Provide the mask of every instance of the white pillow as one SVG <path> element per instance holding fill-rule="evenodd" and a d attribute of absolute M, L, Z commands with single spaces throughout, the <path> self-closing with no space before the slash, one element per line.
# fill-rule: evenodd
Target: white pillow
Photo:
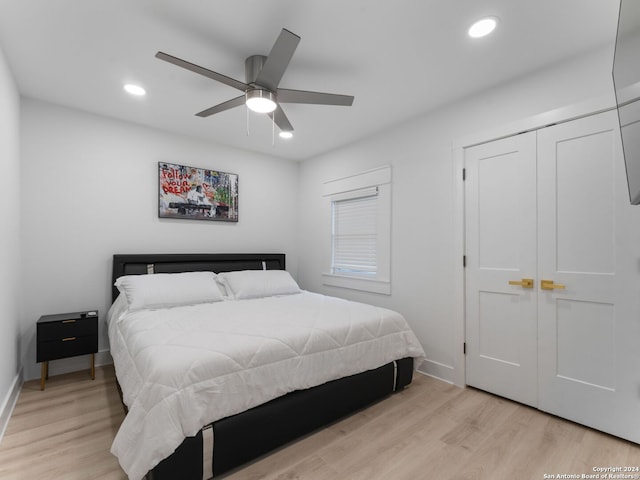
<path fill-rule="evenodd" d="M 164 308 L 173 306 L 215 302 L 224 300 L 216 281 L 216 274 L 212 272 L 186 272 L 184 273 L 166 273 L 143 275 L 132 275 L 119 277 L 114 284 L 119 291 L 126 296 L 130 311 L 145 309 Z"/>
<path fill-rule="evenodd" d="M 284 270 L 245 270 L 243 271 L 224 272 L 217 275 L 217 279 L 225 288 L 230 298 L 238 300 L 242 299 L 294 294 L 301 292 L 300 288 L 288 272 Z"/>

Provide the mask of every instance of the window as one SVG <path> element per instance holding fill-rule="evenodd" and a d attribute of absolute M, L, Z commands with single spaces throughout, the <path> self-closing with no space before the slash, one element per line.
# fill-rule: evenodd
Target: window
<path fill-rule="evenodd" d="M 377 187 L 354 192 L 345 197 L 332 200 L 332 255 L 331 274 L 376 278 L 377 270 L 377 217 L 378 195 Z"/>
<path fill-rule="evenodd" d="M 324 196 L 330 201 L 331 237 L 327 264 L 328 272 L 323 275 L 323 283 L 328 285 L 386 294 L 390 294 L 390 167 L 383 167 L 378 169 L 325 183 Z"/>

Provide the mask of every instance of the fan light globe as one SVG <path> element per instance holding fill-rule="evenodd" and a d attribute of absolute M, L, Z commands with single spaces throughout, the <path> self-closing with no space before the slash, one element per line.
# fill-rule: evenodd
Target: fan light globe
<path fill-rule="evenodd" d="M 293 137 L 293 133 L 290 131 L 281 131 L 279 134 L 280 137 L 284 139 L 289 139 Z"/>
<path fill-rule="evenodd" d="M 246 91 L 246 106 L 251 110 L 258 113 L 268 113 L 272 112 L 276 109 L 277 105 L 275 101 L 275 95 L 270 91 L 262 89 L 255 89 Z"/>

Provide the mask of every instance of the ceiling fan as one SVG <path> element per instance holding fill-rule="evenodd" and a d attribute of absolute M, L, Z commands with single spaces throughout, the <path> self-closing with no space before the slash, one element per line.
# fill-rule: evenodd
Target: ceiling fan
<path fill-rule="evenodd" d="M 268 56 L 260 55 L 254 55 L 246 58 L 245 65 L 246 83 L 237 80 L 165 53 L 159 51 L 155 56 L 160 59 L 225 84 L 243 92 L 240 96 L 204 110 L 195 115 L 202 117 L 207 117 L 244 104 L 249 108 L 260 113 L 267 113 L 282 132 L 292 132 L 293 128 L 281 107 L 280 103 L 291 103 L 348 106 L 352 106 L 354 96 L 278 88 L 280 82 L 300 40 L 300 37 L 283 28 Z"/>

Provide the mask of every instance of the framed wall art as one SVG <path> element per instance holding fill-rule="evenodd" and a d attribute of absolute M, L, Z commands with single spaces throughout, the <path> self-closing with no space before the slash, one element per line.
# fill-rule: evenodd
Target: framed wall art
<path fill-rule="evenodd" d="M 159 191 L 159 218 L 175 218 L 234 222 L 238 222 L 238 175 L 236 174 L 163 162 L 158 162 Z"/>

